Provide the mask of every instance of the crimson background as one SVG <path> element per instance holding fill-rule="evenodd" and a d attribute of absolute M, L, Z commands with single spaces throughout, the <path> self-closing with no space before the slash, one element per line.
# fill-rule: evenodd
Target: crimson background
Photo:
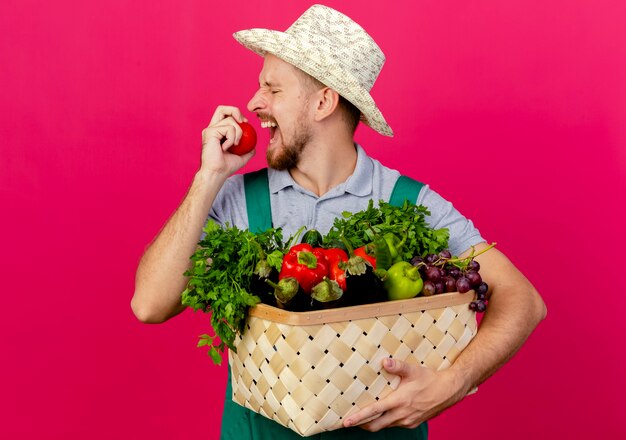
<path fill-rule="evenodd" d="M 233 41 L 231 32 L 248 27 L 286 28 L 311 3 L 301 1 L 229 2 L 157 0 L 60 1 L 3 0 L 0 18 L 0 174 L 2 291 L 0 437 L 14 439 L 214 439 L 218 434 L 226 369 L 213 366 L 195 338 L 209 329 L 207 317 L 189 311 L 161 326 L 138 324 L 129 308 L 137 262 L 146 246 L 182 198 L 199 162 L 200 134 L 218 103 L 244 106 L 255 89 L 262 60 Z M 550 313 L 522 350 L 477 393 L 431 422 L 432 438 L 624 438 L 625 355 L 621 321 L 625 303 L 623 292 L 626 82 L 626 10 L 622 1 L 327 1 L 360 22 L 379 43 L 389 59 L 372 93 L 397 135 L 387 139 L 362 126 L 356 136 L 374 158 L 430 184 L 475 222 L 489 241 L 495 241 L 544 295 Z M 245 170 L 262 167 L 264 154 L 258 154 Z"/>

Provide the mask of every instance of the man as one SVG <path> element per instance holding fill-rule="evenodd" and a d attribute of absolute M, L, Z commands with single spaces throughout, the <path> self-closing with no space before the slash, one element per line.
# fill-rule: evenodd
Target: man
<path fill-rule="evenodd" d="M 284 228 L 286 237 L 303 225 L 326 232 L 343 210 L 355 212 L 365 208 L 369 200 L 387 199 L 399 174 L 367 156 L 362 148 L 354 143 L 353 134 L 359 120 L 384 135 L 392 135 L 391 129 L 376 106 L 369 92 L 384 63 L 384 56 L 374 41 L 358 24 L 333 9 L 317 5 L 309 9 L 285 32 L 256 29 L 236 33 L 235 38 L 242 44 L 264 57 L 258 90 L 248 104 L 248 110 L 256 114 L 271 134 L 267 154 L 273 226 Z M 427 430 L 424 422 L 462 399 L 471 390 L 491 375 L 513 355 L 546 314 L 545 305 L 531 284 L 501 252 L 493 249 L 475 258 L 481 265 L 481 275 L 490 285 L 490 302 L 477 335 L 449 369 L 439 372 L 395 360 L 385 359 L 384 368 L 402 378 L 399 387 L 387 397 L 346 418 L 343 423 L 347 429 L 321 434 L 319 438 L 380 438 L 391 433 L 398 439 L 426 438 Z M 139 265 L 132 308 L 142 322 L 162 322 L 183 311 L 180 296 L 186 285 L 185 272 L 208 217 L 243 228 L 248 227 L 242 176 L 234 174 L 250 160 L 254 151 L 240 157 L 227 151 L 242 138 L 238 123 L 246 119 L 237 107 L 219 106 L 202 135 L 201 165 L 183 202 L 146 251 Z M 426 185 L 415 202 L 430 208 L 429 222 L 435 227 L 447 227 L 450 231 L 450 250 L 456 254 L 468 254 L 473 245 L 478 251 L 487 246 L 473 225 Z M 266 438 L 300 438 L 294 433 L 227 400 L 222 430 L 223 439 Z"/>

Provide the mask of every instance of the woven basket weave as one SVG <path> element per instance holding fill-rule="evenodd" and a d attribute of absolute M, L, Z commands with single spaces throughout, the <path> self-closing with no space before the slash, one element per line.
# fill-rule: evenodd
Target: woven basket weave
<path fill-rule="evenodd" d="M 477 332 L 476 314 L 467 305 L 473 298 L 473 292 L 463 294 L 455 293 L 320 311 L 295 313 L 260 304 L 250 310 L 246 329 L 236 342 L 237 352 L 229 352 L 233 392 L 233 401 L 277 422 L 304 436 L 341 428 L 343 418 L 387 395 L 398 386 L 400 378 L 385 371 L 382 367 L 382 358 L 389 357 L 420 364 L 438 370 L 448 368 Z"/>

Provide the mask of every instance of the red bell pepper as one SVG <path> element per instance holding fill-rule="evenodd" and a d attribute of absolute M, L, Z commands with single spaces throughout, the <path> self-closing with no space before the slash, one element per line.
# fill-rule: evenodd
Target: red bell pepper
<path fill-rule="evenodd" d="M 354 250 L 354 255 L 362 257 L 364 259 L 372 265 L 373 269 L 376 269 L 376 258 L 374 254 L 374 250 L 371 245 L 366 245 L 361 247 Z"/>
<path fill-rule="evenodd" d="M 329 274 L 328 263 L 324 249 L 320 248 L 313 248 L 310 244 L 302 243 L 292 247 L 284 257 L 283 262 L 279 276 L 279 280 L 290 277 L 295 278 L 305 293 L 310 294 L 313 287 Z"/>
<path fill-rule="evenodd" d="M 348 255 L 343 249 L 337 248 L 324 249 L 324 251 L 329 265 L 329 279 L 336 281 L 340 288 L 345 292 L 347 287 L 346 286 L 346 279 L 345 268 L 340 267 L 342 263 L 348 262 Z"/>

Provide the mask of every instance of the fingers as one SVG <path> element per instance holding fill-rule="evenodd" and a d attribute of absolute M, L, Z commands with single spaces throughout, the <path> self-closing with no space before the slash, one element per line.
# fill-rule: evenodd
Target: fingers
<path fill-rule="evenodd" d="M 212 117 L 208 127 L 204 129 L 202 135 L 203 145 L 209 142 L 213 139 L 218 139 L 223 151 L 227 151 L 231 146 L 238 144 L 242 136 L 242 131 L 239 123 L 243 122 L 247 122 L 247 119 L 237 107 L 221 105 L 217 107 Z"/>
<path fill-rule="evenodd" d="M 232 144 L 232 142 L 236 137 L 236 129 L 234 126 L 226 124 L 215 126 L 209 126 L 205 128 L 202 132 L 202 144 L 205 145 L 214 140 L 218 140 L 222 145 L 230 140 L 229 144 Z"/>
<path fill-rule="evenodd" d="M 388 410 L 395 406 L 391 395 L 386 398 L 371 404 L 346 418 L 344 421 L 344 427 L 354 426 L 369 422 L 380 417 Z"/>
<path fill-rule="evenodd" d="M 403 377 L 410 375 L 414 371 L 415 366 L 402 361 L 390 358 L 385 358 L 383 361 L 383 368 L 390 373 Z"/>
<path fill-rule="evenodd" d="M 380 415 L 376 418 L 371 420 L 367 420 L 358 426 L 365 430 L 372 432 L 376 432 L 386 427 L 392 426 L 396 419 L 392 414 L 394 412 L 390 411 Z"/>
<path fill-rule="evenodd" d="M 359 425 L 359 427 L 367 431 L 376 432 L 388 427 L 400 427 L 408 429 L 415 429 L 421 422 L 405 408 L 400 408 L 392 410 L 386 412 L 379 417 L 372 421 Z"/>
<path fill-rule="evenodd" d="M 217 107 L 208 126 L 212 126 L 225 119 L 230 117 L 239 122 L 247 122 L 247 118 L 245 118 L 241 112 L 237 107 L 231 106 L 224 106 L 222 105 Z"/>
<path fill-rule="evenodd" d="M 243 132 L 239 123 L 248 121 L 237 107 L 229 106 L 219 106 L 215 111 L 208 126 L 202 130 L 202 148 L 200 169 L 204 172 L 216 173 L 228 176 L 244 166 L 254 156 L 255 150 L 247 154 L 241 156 L 227 152 L 229 149 L 240 142 Z"/>
<path fill-rule="evenodd" d="M 368 430 L 377 430 L 394 423 L 398 420 L 399 416 L 395 410 L 403 404 L 401 397 L 397 392 L 393 392 L 385 398 L 374 403 L 347 417 L 344 423 L 344 427 L 359 425 Z M 404 378 L 415 375 L 421 367 L 395 359 L 389 358 L 385 358 L 382 363 L 386 371 Z"/>
<path fill-rule="evenodd" d="M 372 404 L 345 419 L 344 423 L 344 427 L 358 426 L 368 431 L 375 432 L 387 427 L 396 426 L 407 428 L 414 428 L 421 422 L 418 417 L 419 413 L 415 412 L 408 406 L 402 400 L 392 393 L 384 399 Z"/>
<path fill-rule="evenodd" d="M 214 139 L 219 141 L 223 151 L 227 151 L 232 145 L 238 144 L 243 133 L 241 128 L 233 118 L 230 117 L 223 119 L 216 124 L 209 125 L 202 132 L 202 144 L 205 145 Z"/>

